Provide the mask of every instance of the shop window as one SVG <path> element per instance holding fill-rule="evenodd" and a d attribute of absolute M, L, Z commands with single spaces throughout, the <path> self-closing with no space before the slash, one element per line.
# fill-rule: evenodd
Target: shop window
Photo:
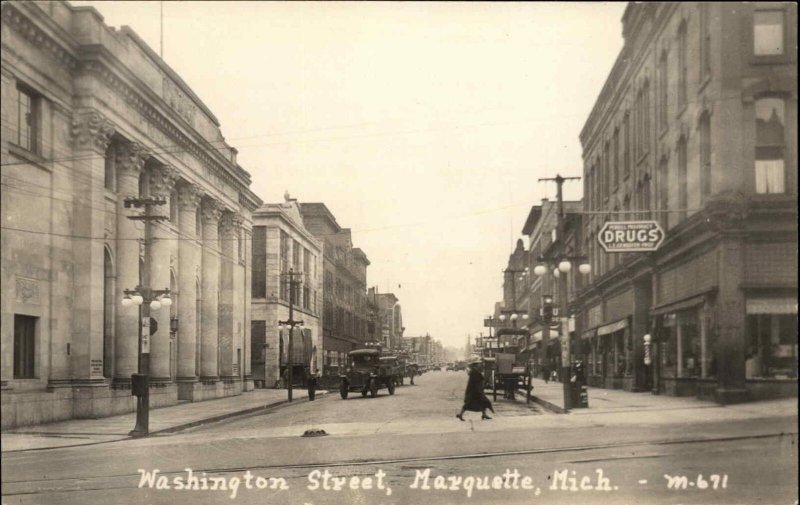
<path fill-rule="evenodd" d="M 678 350 L 680 355 L 679 370 L 680 377 L 696 377 L 700 376 L 701 352 L 701 346 L 698 319 L 696 311 L 691 311 L 683 312 L 678 315 Z"/>
<path fill-rule="evenodd" d="M 779 378 L 797 378 L 797 314 L 749 314 L 747 318 L 747 326 L 745 364 L 746 377 Z"/>
<path fill-rule="evenodd" d="M 676 325 L 676 318 L 675 314 L 665 314 L 660 329 L 659 339 L 661 344 L 661 373 L 663 377 L 677 377 L 677 361 L 678 351 Z"/>
<path fill-rule="evenodd" d="M 785 193 L 785 104 L 783 99 L 772 97 L 758 99 L 755 103 L 756 133 L 755 164 L 756 193 L 764 194 L 769 193 Z"/>
<path fill-rule="evenodd" d="M 771 56 L 782 55 L 784 52 L 784 15 L 783 11 L 775 10 L 764 10 L 754 12 L 753 39 L 753 48 L 755 56 Z"/>
<path fill-rule="evenodd" d="M 29 379 L 35 377 L 35 336 L 37 317 L 14 314 L 14 355 L 13 374 L 15 379 Z"/>

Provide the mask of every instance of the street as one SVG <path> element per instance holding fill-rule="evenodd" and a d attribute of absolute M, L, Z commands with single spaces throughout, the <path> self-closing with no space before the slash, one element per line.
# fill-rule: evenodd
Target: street
<path fill-rule="evenodd" d="M 300 401 L 295 404 L 186 430 L 180 433 L 80 447 L 5 454 L 2 472 L 3 504 L 162 503 L 285 503 L 290 504 L 361 503 L 368 504 L 457 503 L 469 500 L 475 503 L 791 503 L 797 498 L 797 417 L 765 417 L 758 421 L 737 418 L 746 410 L 727 410 L 714 406 L 683 412 L 667 411 L 642 414 L 555 415 L 518 397 L 515 404 L 498 397 L 494 419 L 482 422 L 478 413 L 467 413 L 465 423 L 455 419 L 466 382 L 466 373 L 435 371 L 416 378 L 416 386 L 404 385 L 392 397 L 383 389 L 375 399 L 354 395 L 343 401 L 335 391 L 313 402 Z M 327 437 L 301 438 L 306 429 L 325 429 Z"/>

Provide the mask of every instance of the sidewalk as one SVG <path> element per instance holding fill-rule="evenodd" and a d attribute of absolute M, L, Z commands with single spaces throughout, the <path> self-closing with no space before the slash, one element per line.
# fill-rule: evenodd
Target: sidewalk
<path fill-rule="evenodd" d="M 96 444 L 132 438 L 127 434 L 135 426 L 136 412 L 131 413 L 96 419 L 75 419 L 33 426 L 22 427 L 0 433 L 0 445 L 2 453 Z M 286 389 L 257 389 L 238 396 L 192 403 L 188 402 L 172 406 L 151 410 L 149 422 L 150 435 L 169 433 L 202 424 L 221 420 L 232 416 L 241 415 L 288 403 Z M 294 389 L 293 394 L 295 403 L 307 401 L 307 392 L 303 389 Z M 326 391 L 318 391 L 317 396 L 325 395 Z"/>
<path fill-rule="evenodd" d="M 699 400 L 694 397 L 677 397 L 662 395 L 654 395 L 650 392 L 632 392 L 621 390 L 587 387 L 589 408 L 575 408 L 568 411 L 572 415 L 588 415 L 618 413 L 640 413 L 652 411 L 691 409 L 724 408 L 715 402 Z M 533 387 L 532 396 L 534 401 L 555 412 L 563 413 L 563 384 L 559 382 L 546 382 L 540 379 L 533 379 Z M 796 398 L 785 401 L 796 404 Z M 761 406 L 768 402 L 755 402 Z M 777 399 L 776 403 L 786 403 Z M 753 402 L 741 405 L 753 405 Z"/>

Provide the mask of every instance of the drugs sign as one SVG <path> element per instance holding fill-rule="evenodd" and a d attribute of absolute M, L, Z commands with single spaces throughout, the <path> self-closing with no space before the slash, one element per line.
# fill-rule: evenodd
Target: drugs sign
<path fill-rule="evenodd" d="M 598 240 L 600 244 L 607 253 L 646 252 L 657 250 L 665 238 L 665 234 L 659 224 L 655 221 L 625 221 L 607 222 L 600 231 L 598 235 Z"/>

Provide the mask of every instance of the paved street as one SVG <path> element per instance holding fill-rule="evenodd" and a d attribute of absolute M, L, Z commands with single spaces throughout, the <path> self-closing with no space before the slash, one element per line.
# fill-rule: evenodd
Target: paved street
<path fill-rule="evenodd" d="M 344 401 L 332 394 L 315 402 L 301 401 L 291 405 L 142 440 L 128 440 L 90 446 L 6 454 L 2 471 L 3 504 L 162 503 L 365 503 L 455 503 L 469 499 L 476 503 L 640 503 L 644 501 L 656 503 L 790 503 L 796 499 L 797 419 L 786 401 L 725 408 L 699 402 L 696 407 L 653 409 L 641 413 L 553 414 L 519 400 L 514 404 L 498 399 L 495 419 L 481 422 L 478 414 L 469 413 L 466 423 L 455 419 L 467 377 L 463 372 L 429 372 L 390 396 L 384 389 L 375 400 L 355 395 Z M 187 467 L 198 477 L 224 477 L 227 491 L 218 490 L 192 491 L 175 489 L 175 478 L 188 479 Z M 598 468 L 608 480 L 611 491 L 571 491 L 570 477 L 577 477 L 577 487 L 598 486 Z M 289 490 L 257 489 L 256 477 L 283 478 Z M 166 476 L 159 486 L 140 489 L 140 469 Z M 508 468 L 508 489 L 477 489 L 484 477 L 501 479 Z M 686 476 L 685 490 L 669 490 L 664 475 Z M 461 483 L 447 482 L 453 490 L 434 489 L 437 476 L 464 477 Z M 348 480 L 354 476 L 371 477 L 372 490 L 349 489 L 367 484 Z M 328 437 L 300 438 L 310 428 L 325 429 Z M 343 490 L 335 491 L 333 476 L 348 476 Z M 326 469 L 330 490 L 322 490 Z M 429 489 L 423 490 L 426 469 Z M 519 472 L 514 490 L 514 471 Z M 417 488 L 411 488 L 419 474 Z"/>

